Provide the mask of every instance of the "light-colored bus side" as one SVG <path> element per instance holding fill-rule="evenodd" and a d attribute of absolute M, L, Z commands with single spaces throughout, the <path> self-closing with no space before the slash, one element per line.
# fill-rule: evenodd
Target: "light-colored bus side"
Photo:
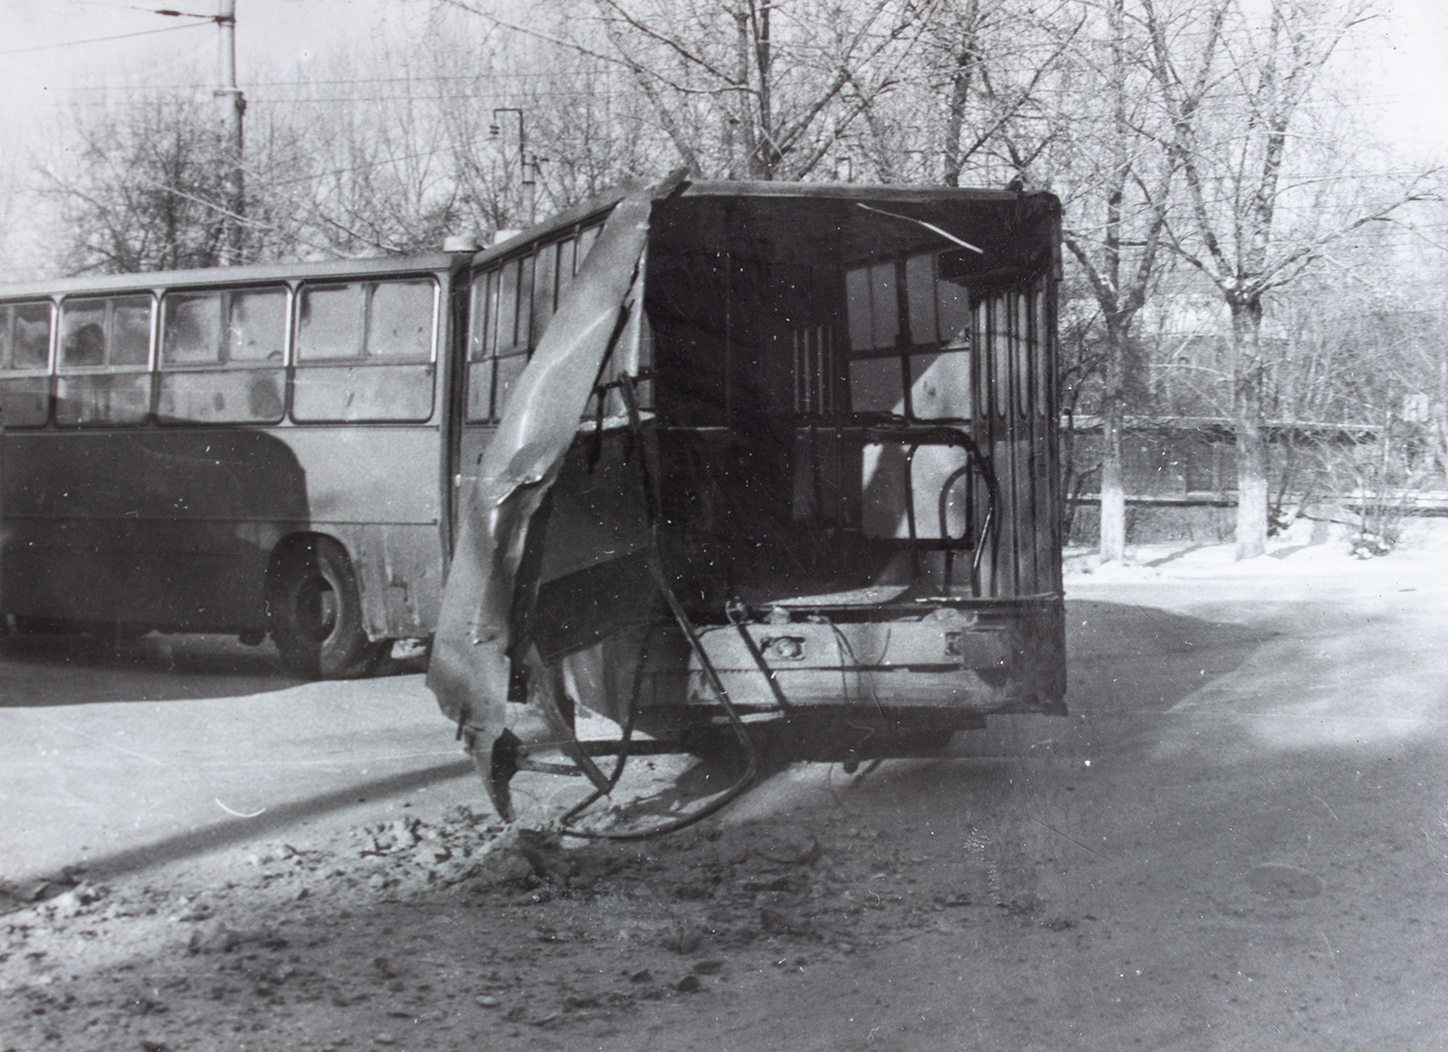
<path fill-rule="evenodd" d="M 252 637 L 267 628 L 267 573 L 284 564 L 287 549 L 324 536 L 342 546 L 355 572 L 366 633 L 375 639 L 425 634 L 436 621 L 444 568 L 448 421 L 455 256 L 412 260 L 275 268 L 155 275 L 0 292 L 0 409 L 4 415 L 4 612 L 36 623 L 107 624 L 186 631 L 236 631 Z"/>

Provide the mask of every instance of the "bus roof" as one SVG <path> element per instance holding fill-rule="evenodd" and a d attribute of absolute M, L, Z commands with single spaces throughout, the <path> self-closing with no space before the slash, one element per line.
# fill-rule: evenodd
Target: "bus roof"
<path fill-rule="evenodd" d="M 601 217 L 643 182 L 621 184 L 481 251 L 391 256 L 298 263 L 268 263 L 240 266 L 76 277 L 0 285 L 0 300 L 94 293 L 141 292 L 181 286 L 197 287 L 270 282 L 299 279 L 354 278 L 380 274 L 419 273 L 453 269 L 467 262 L 478 264 L 509 255 L 524 246 Z M 678 196 L 689 198 L 805 199 L 834 202 L 856 200 L 907 205 L 953 201 L 1005 206 L 1024 201 L 1059 209 L 1052 194 L 978 188 L 925 187 L 876 184 L 706 180 L 685 183 Z"/>
<path fill-rule="evenodd" d="M 416 274 L 449 270 L 466 262 L 470 253 L 432 252 L 418 255 L 377 257 L 297 263 L 264 263 L 239 266 L 72 277 L 20 283 L 0 284 L 0 301 L 93 293 L 144 292 L 174 287 L 193 287 L 255 284 L 296 279 L 349 279 L 375 275 Z"/>
<path fill-rule="evenodd" d="M 792 200 L 820 202 L 821 207 L 837 214 L 841 202 L 862 201 L 880 205 L 942 205 L 948 202 L 994 206 L 990 211 L 1013 210 L 1023 204 L 1033 214 L 1059 214 L 1059 202 L 1051 193 L 973 188 L 932 187 L 849 183 L 818 183 L 714 180 L 684 183 L 677 198 L 772 201 Z M 599 220 L 630 192 L 646 184 L 630 183 L 617 186 L 479 252 L 473 259 L 473 264 L 484 264 L 506 256 L 540 240 L 546 240 L 592 220 Z"/>

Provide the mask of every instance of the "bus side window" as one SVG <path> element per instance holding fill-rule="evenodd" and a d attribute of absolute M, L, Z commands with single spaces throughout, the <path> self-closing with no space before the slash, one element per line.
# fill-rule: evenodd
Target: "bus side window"
<path fill-rule="evenodd" d="M 575 275 L 582 267 L 589 253 L 601 230 L 601 226 L 592 226 L 579 233 L 576 260 L 573 270 Z"/>
<path fill-rule="evenodd" d="M 151 296 L 116 298 L 109 301 L 112 309 L 112 322 L 107 342 L 107 363 L 114 366 L 148 366 L 151 317 Z"/>
<path fill-rule="evenodd" d="M 500 275 L 500 288 L 497 304 L 497 323 L 493 355 L 497 358 L 493 394 L 493 418 L 500 418 L 509 391 L 526 366 L 531 315 L 531 298 L 533 274 L 533 262 L 530 256 L 526 260 L 513 260 L 505 263 Z"/>
<path fill-rule="evenodd" d="M 1033 372 L 1035 383 L 1035 411 L 1038 416 L 1047 416 L 1052 400 L 1051 366 L 1054 359 L 1054 350 L 1050 342 L 1051 330 L 1047 313 L 1048 299 L 1042 284 L 1038 282 L 1031 290 Z"/>
<path fill-rule="evenodd" d="M 229 309 L 226 319 L 225 360 L 229 362 L 264 362 L 280 367 L 283 363 L 286 334 L 287 290 L 283 287 L 237 291 L 229 294 Z"/>
<path fill-rule="evenodd" d="M 534 346 L 541 337 L 556 308 L 558 244 L 549 244 L 540 248 L 537 254 L 534 269 L 532 312 L 532 329 Z"/>
<path fill-rule="evenodd" d="M 510 259 L 499 267 L 474 276 L 467 390 L 467 421 L 476 423 L 494 420 L 501 416 L 508 390 L 526 365 L 531 347 L 536 275 L 534 257 Z"/>
<path fill-rule="evenodd" d="M 437 285 L 431 278 L 302 286 L 298 294 L 297 325 L 297 355 L 292 415 L 299 422 L 425 421 L 432 415 L 434 378 L 433 342 L 436 329 Z"/>
<path fill-rule="evenodd" d="M 39 427 L 46 423 L 49 413 L 49 378 L 46 374 L 48 366 L 51 325 L 51 308 L 49 302 L 0 304 L 0 425 L 7 427 Z"/>
<path fill-rule="evenodd" d="M 581 269 L 592 246 L 601 230 L 601 226 L 592 226 L 581 231 L 578 235 L 560 243 L 557 267 L 558 277 L 557 301 L 561 303 L 566 292 L 572 285 L 577 273 Z"/>
<path fill-rule="evenodd" d="M 161 356 L 156 416 L 162 424 L 207 423 L 277 423 L 283 416 L 285 315 L 286 288 L 168 293 L 162 299 Z"/>
<path fill-rule="evenodd" d="M 18 370 L 44 370 L 48 368 L 51 327 L 51 308 L 49 303 L 14 304 L 10 309 L 14 324 L 9 367 Z"/>
<path fill-rule="evenodd" d="M 303 286 L 298 296 L 297 329 L 296 341 L 298 365 L 326 359 L 353 358 L 361 355 L 363 342 L 364 308 L 363 285 L 351 284 Z"/>
<path fill-rule="evenodd" d="M 150 413 L 151 388 L 149 362 L 152 296 L 146 294 L 109 297 L 86 297 L 61 302 L 59 378 L 57 382 L 56 423 L 65 426 L 139 425 Z"/>
<path fill-rule="evenodd" d="M 557 303 L 561 303 L 567 291 L 571 286 L 578 263 L 578 238 L 574 237 L 557 244 L 557 288 L 555 310 Z"/>
<path fill-rule="evenodd" d="M 168 293 L 163 297 L 162 348 L 162 366 L 178 364 L 217 364 L 220 360 L 222 295 L 217 292 L 199 293 Z"/>
<path fill-rule="evenodd" d="M 519 318 L 520 266 L 517 260 L 505 264 L 500 274 L 500 289 L 497 303 L 494 354 L 500 357 L 526 350 L 526 335 L 520 342 L 519 335 Z"/>
<path fill-rule="evenodd" d="M 400 359 L 428 359 L 432 348 L 434 284 L 431 280 L 380 283 L 373 288 L 369 312 L 366 351 L 367 356 Z"/>
<path fill-rule="evenodd" d="M 102 300 L 67 302 L 63 310 L 60 356 L 60 366 L 65 369 L 103 366 L 105 362 L 105 335 L 106 303 Z"/>
<path fill-rule="evenodd" d="M 488 338 L 496 311 L 498 271 L 492 270 L 473 276 L 470 296 L 466 406 L 465 418 L 469 422 L 487 422 L 492 414 L 493 368 Z"/>
<path fill-rule="evenodd" d="M 466 419 L 473 424 L 500 419 L 509 390 L 521 374 L 601 228 L 595 225 L 570 238 L 541 246 L 534 254 L 512 259 L 473 278 L 467 378 Z"/>

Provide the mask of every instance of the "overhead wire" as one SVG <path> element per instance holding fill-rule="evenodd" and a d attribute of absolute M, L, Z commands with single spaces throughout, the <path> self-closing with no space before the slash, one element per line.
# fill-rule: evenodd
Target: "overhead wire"
<path fill-rule="evenodd" d="M 201 21 L 179 25 L 168 26 L 156 29 L 120 34 L 11 49 L 0 50 L 0 56 L 11 55 L 100 43 L 209 26 L 215 22 L 215 18 L 210 16 L 186 16 L 206 19 Z"/>

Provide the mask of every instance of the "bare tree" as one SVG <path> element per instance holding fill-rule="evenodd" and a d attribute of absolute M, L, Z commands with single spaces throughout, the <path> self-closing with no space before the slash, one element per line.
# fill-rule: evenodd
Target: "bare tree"
<path fill-rule="evenodd" d="M 1160 271 L 1160 250 L 1174 172 L 1173 159 L 1153 149 L 1150 129 L 1156 121 L 1150 81 L 1129 58 L 1141 41 L 1129 32 L 1125 0 L 1106 0 L 1097 22 L 1104 31 L 1095 46 L 1077 49 L 1082 59 L 1078 82 L 1083 102 L 1070 117 L 1069 158 L 1064 167 L 1069 189 L 1064 243 L 1080 266 L 1101 313 L 1105 347 L 1101 403 L 1102 433 L 1100 551 L 1104 561 L 1124 559 L 1126 532 L 1123 438 L 1127 405 L 1127 353 L 1134 323 Z"/>
<path fill-rule="evenodd" d="M 458 211 L 464 222 L 480 232 L 527 225 L 524 178 L 532 180 L 531 192 L 539 212 L 563 210 L 629 178 L 651 174 L 671 147 L 667 139 L 652 129 L 653 107 L 636 88 L 632 75 L 615 61 L 561 43 L 567 24 L 548 8 L 534 9 L 529 20 L 537 35 L 503 31 L 490 21 L 449 8 L 437 8 L 436 44 L 428 50 L 458 185 Z M 496 46 L 497 38 L 507 39 L 507 46 Z"/>
<path fill-rule="evenodd" d="M 1097 322 L 1083 338 L 1101 342 L 1103 444 L 1100 470 L 1102 554 L 1108 561 L 1124 555 L 1126 525 L 1121 443 L 1128 398 L 1126 374 L 1134 320 L 1145 304 L 1162 263 L 1161 245 L 1172 179 L 1172 163 L 1156 148 L 1153 130 L 1160 131 L 1160 111 L 1151 77 L 1134 58 L 1146 44 L 1145 34 L 1126 15 L 1126 0 L 1088 0 L 1084 3 L 1035 5 L 1004 0 L 947 0 L 928 37 L 940 97 L 947 99 L 940 156 L 942 180 L 956 186 L 968 165 L 974 181 L 1011 178 L 1021 185 L 1048 187 L 1061 195 L 1065 208 L 1064 241 L 1083 277 L 1081 284 L 1097 306 Z"/>
<path fill-rule="evenodd" d="M 1147 60 L 1162 93 L 1172 131 L 1165 144 L 1182 177 L 1188 197 L 1184 215 L 1165 227 L 1172 247 L 1211 281 L 1231 314 L 1233 409 L 1238 471 L 1237 556 L 1245 559 L 1265 552 L 1267 529 L 1267 475 L 1262 328 L 1265 297 L 1297 279 L 1348 233 L 1386 217 L 1424 192 L 1421 180 L 1370 195 L 1327 194 L 1327 182 L 1306 180 L 1311 168 L 1344 170 L 1344 157 L 1331 157 L 1325 140 L 1306 137 L 1303 128 L 1319 118 L 1320 88 L 1329 61 L 1341 42 L 1363 18 L 1363 7 L 1354 1 L 1269 0 L 1265 26 L 1254 25 L 1247 12 L 1230 0 L 1214 0 L 1184 27 L 1163 15 L 1155 0 L 1142 0 L 1144 22 L 1151 42 Z"/>
<path fill-rule="evenodd" d="M 436 248 L 459 224 L 459 185 L 453 161 L 456 144 L 440 107 L 450 89 L 438 79 L 422 48 L 405 39 L 381 41 L 343 56 L 307 77 L 293 89 L 292 112 L 310 128 L 307 146 L 310 198 L 304 214 L 309 240 L 335 255 L 403 253 Z M 366 84 L 366 91 L 337 91 L 334 84 Z"/>
<path fill-rule="evenodd" d="M 845 171 L 883 182 L 1001 185 L 1016 177 L 1040 186 L 1049 185 L 1055 166 L 1045 156 L 1064 126 L 1056 100 L 1063 91 L 1072 48 L 1084 22 L 1070 0 L 936 0 L 921 30 L 919 42 L 905 56 L 888 91 L 856 93 L 862 117 L 842 138 L 834 153 L 851 160 Z"/>
<path fill-rule="evenodd" d="M 212 109 L 187 99 L 155 95 L 117 109 L 105 109 L 93 114 L 77 109 L 65 138 L 72 144 L 64 160 L 39 171 L 40 190 L 57 203 L 63 269 L 69 273 L 114 273 L 218 265 L 224 250 L 224 217 L 228 214 L 222 162 L 226 151 Z"/>
<path fill-rule="evenodd" d="M 525 25 L 503 21 L 465 0 L 442 0 L 537 38 L 557 43 L 623 69 L 646 104 L 651 122 L 686 166 L 698 176 L 772 180 L 805 178 L 815 171 L 868 105 L 897 84 L 899 71 L 940 0 L 871 0 L 859 5 L 843 5 L 825 0 L 730 0 L 724 4 L 695 0 L 582 0 L 569 7 L 560 27 L 534 20 Z"/>
<path fill-rule="evenodd" d="M 63 156 L 34 164 L 35 191 L 49 206 L 56 269 L 69 273 L 116 273 L 217 266 L 227 262 L 285 259 L 306 252 L 303 191 L 308 168 L 303 136 L 290 121 L 265 111 L 253 114 L 245 162 L 245 207 L 238 212 L 229 173 L 230 143 L 209 101 L 181 92 L 151 93 L 126 103 L 102 107 L 79 105 L 64 112 L 48 139 L 67 145 Z M 240 261 L 230 255 L 238 246 L 235 232 L 239 232 Z"/>

